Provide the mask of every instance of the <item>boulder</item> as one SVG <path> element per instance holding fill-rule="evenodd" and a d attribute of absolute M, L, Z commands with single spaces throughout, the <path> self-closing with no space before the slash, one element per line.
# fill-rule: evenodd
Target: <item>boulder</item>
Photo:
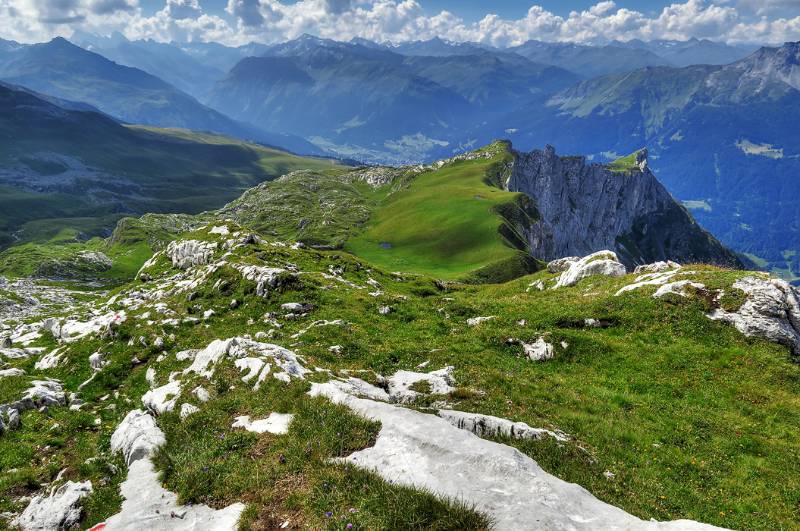
<path fill-rule="evenodd" d="M 545 341 L 543 337 L 539 337 L 534 343 L 522 343 L 524 355 L 532 361 L 546 361 L 552 359 L 554 356 L 554 349 L 553 345 Z"/>
<path fill-rule="evenodd" d="M 90 481 L 79 483 L 70 481 L 51 491 L 47 496 L 41 495 L 34 497 L 20 516 L 11 522 L 25 531 L 56 531 L 70 529 L 80 521 L 82 513 L 80 505 L 81 500 L 92 492 L 92 485 Z"/>
<path fill-rule="evenodd" d="M 673 261 L 670 260 L 666 261 L 660 261 L 648 264 L 637 266 L 634 271 L 635 274 L 654 273 L 659 273 L 676 269 L 680 269 L 681 265 Z"/>
<path fill-rule="evenodd" d="M 584 257 L 579 260 L 570 263 L 568 268 L 560 276 L 554 288 L 568 287 L 576 284 L 581 280 L 588 277 L 596 275 L 600 275 L 616 277 L 624 276 L 626 273 L 626 268 L 618 259 L 616 253 L 609 251 L 600 251 Z"/>
<path fill-rule="evenodd" d="M 128 465 L 140 459 L 149 458 L 162 445 L 166 442 L 163 432 L 158 427 L 153 416 L 143 410 L 134 410 L 129 412 L 116 429 L 111 438 L 111 449 L 113 453 L 121 452 Z"/>
<path fill-rule="evenodd" d="M 748 298 L 737 311 L 730 312 L 720 308 L 709 313 L 707 317 L 734 325 L 743 335 L 766 339 L 787 346 L 794 356 L 800 356 L 800 291 L 783 280 L 768 278 L 751 277 L 741 278 L 733 284 L 733 288 L 744 291 Z"/>
<path fill-rule="evenodd" d="M 566 271 L 571 265 L 571 264 L 580 260 L 580 257 L 574 256 L 569 257 L 565 257 L 557 259 L 550 261 L 547 265 L 547 271 L 552 274 L 559 273 Z"/>

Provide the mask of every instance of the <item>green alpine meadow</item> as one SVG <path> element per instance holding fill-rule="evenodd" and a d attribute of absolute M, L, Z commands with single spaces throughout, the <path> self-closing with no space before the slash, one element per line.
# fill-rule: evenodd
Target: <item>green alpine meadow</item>
<path fill-rule="evenodd" d="M 800 255 L 796 174 L 800 157 L 800 18 L 789 1 L 655 0 L 644 6 L 608 2 L 505 0 L 487 5 L 447 0 L 122 0 L 0 0 L 0 530 L 19 531 L 406 531 L 685 531 L 800 530 Z"/>

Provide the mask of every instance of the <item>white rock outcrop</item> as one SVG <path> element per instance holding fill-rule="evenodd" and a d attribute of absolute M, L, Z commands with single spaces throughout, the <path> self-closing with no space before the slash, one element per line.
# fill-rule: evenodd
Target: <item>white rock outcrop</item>
<path fill-rule="evenodd" d="M 354 453 L 342 460 L 373 472 L 395 483 L 425 489 L 438 495 L 469 504 L 491 517 L 498 531 L 529 529 L 579 530 L 613 529 L 626 530 L 710 530 L 716 527 L 685 520 L 662 523 L 642 520 L 595 498 L 592 494 L 578 485 L 568 483 L 547 473 L 532 459 L 511 447 L 482 439 L 442 418 L 382 402 L 354 397 L 333 383 L 315 384 L 309 393 L 313 396 L 325 396 L 336 403 L 344 405 L 365 418 L 381 422 L 381 429 L 374 446 Z"/>
<path fill-rule="evenodd" d="M 568 267 L 559 277 L 553 289 L 565 287 L 573 286 L 583 279 L 591 276 L 600 275 L 616 277 L 624 276 L 626 273 L 626 268 L 618 259 L 616 253 L 609 251 L 600 251 L 584 257 L 579 260 L 570 263 Z"/>
<path fill-rule="evenodd" d="M 192 415 L 199 412 L 201 410 L 196 406 L 191 404 L 185 403 L 181 405 L 180 412 L 180 418 L 185 419 Z"/>
<path fill-rule="evenodd" d="M 213 242 L 206 242 L 195 240 L 179 240 L 170 242 L 166 250 L 166 254 L 170 259 L 173 266 L 182 269 L 188 269 L 200 265 L 204 265 L 210 263 L 217 248 L 217 244 Z"/>
<path fill-rule="evenodd" d="M 142 410 L 134 410 L 128 413 L 112 435 L 110 447 L 113 453 L 122 453 L 126 463 L 129 465 L 135 461 L 151 457 L 157 448 L 166 443 L 164 435 L 157 425 L 153 416 Z"/>
<path fill-rule="evenodd" d="M 235 418 L 232 428 L 242 428 L 248 431 L 260 434 L 267 433 L 278 434 L 276 435 L 286 434 L 295 415 L 278 413 L 272 412 L 267 418 L 263 419 L 251 420 L 250 416 L 240 416 Z"/>
<path fill-rule="evenodd" d="M 744 335 L 766 339 L 789 347 L 795 356 L 800 356 L 800 291 L 783 280 L 751 277 L 741 278 L 733 284 L 733 288 L 745 291 L 747 299 L 737 311 L 733 312 L 717 309 L 708 314 L 709 318 L 732 324 Z"/>
<path fill-rule="evenodd" d="M 24 370 L 16 368 L 11 368 L 7 369 L 0 370 L 0 379 L 14 377 L 22 376 L 26 374 Z"/>
<path fill-rule="evenodd" d="M 677 277 L 695 274 L 695 271 L 686 271 L 681 268 L 667 269 L 663 271 L 659 271 L 642 274 L 636 277 L 634 282 L 624 286 L 615 293 L 616 297 L 628 292 L 638 290 L 645 287 L 652 286 L 662 286 L 675 281 Z"/>
<path fill-rule="evenodd" d="M 547 271 L 552 274 L 564 272 L 569 268 L 571 264 L 580 260 L 580 257 L 574 256 L 569 257 L 564 257 L 560 258 L 550 261 L 547 265 Z"/>
<path fill-rule="evenodd" d="M 467 325 L 472 327 L 477 326 L 483 323 L 491 320 L 496 319 L 496 316 L 477 316 L 479 317 L 467 318 Z"/>
<path fill-rule="evenodd" d="M 413 385 L 425 382 L 429 385 L 429 394 L 437 394 L 441 395 L 448 394 L 454 390 L 452 386 L 453 380 L 451 375 L 453 370 L 453 366 L 447 366 L 440 370 L 424 373 L 402 370 L 398 371 L 387 379 L 388 387 L 388 393 L 391 400 L 403 403 L 413 402 L 420 393 L 412 389 Z"/>
<path fill-rule="evenodd" d="M 51 369 L 57 367 L 61 363 L 63 356 L 62 348 L 58 348 L 54 349 L 45 355 L 40 358 L 35 364 L 35 368 L 38 370 L 44 370 Z"/>
<path fill-rule="evenodd" d="M 149 410 L 154 412 L 159 415 L 174 410 L 182 390 L 180 381 L 174 380 L 164 385 L 148 391 L 142 397 L 142 404 Z"/>
<path fill-rule="evenodd" d="M 503 436 L 518 439 L 531 439 L 540 440 L 550 436 L 559 441 L 568 441 L 568 436 L 562 432 L 558 432 L 540 428 L 534 428 L 523 422 L 514 422 L 510 420 L 493 416 L 452 410 L 439 410 L 437 415 L 459 428 L 469 431 L 481 437 Z"/>
<path fill-rule="evenodd" d="M 165 437 L 150 414 L 137 410 L 129 413 L 112 436 L 112 451 L 123 453 L 129 467 L 126 480 L 122 483 L 120 491 L 124 499 L 121 511 L 105 521 L 105 529 L 117 531 L 194 531 L 233 531 L 237 529 L 238 521 L 245 507 L 243 503 L 236 503 L 218 511 L 204 505 L 179 505 L 176 494 L 168 491 L 161 486 L 159 476 L 150 459 L 159 446 L 165 443 Z"/>
<path fill-rule="evenodd" d="M 681 265 L 673 261 L 669 260 L 667 261 L 661 261 L 637 266 L 634 270 L 634 274 L 658 273 L 681 268 Z"/>
<path fill-rule="evenodd" d="M 50 491 L 48 495 L 39 495 L 33 498 L 20 516 L 11 522 L 25 531 L 59 531 L 71 528 L 79 522 L 82 515 L 81 500 L 93 492 L 91 481 L 78 483 L 69 481 L 59 487 Z"/>
<path fill-rule="evenodd" d="M 553 345 L 547 342 L 543 337 L 539 337 L 534 343 L 522 343 L 523 352 L 526 357 L 532 361 L 546 361 L 552 359 L 554 356 L 554 349 Z"/>
<path fill-rule="evenodd" d="M 696 290 L 704 290 L 706 285 L 688 280 L 679 280 L 681 281 L 670 282 L 659 287 L 653 295 L 653 298 L 660 299 L 670 297 L 684 298 L 690 295 L 689 288 Z"/>
<path fill-rule="evenodd" d="M 235 265 L 245 279 L 256 283 L 256 295 L 263 297 L 268 295 L 270 291 L 290 282 L 297 278 L 297 274 L 282 268 L 269 267 L 252 265 Z"/>

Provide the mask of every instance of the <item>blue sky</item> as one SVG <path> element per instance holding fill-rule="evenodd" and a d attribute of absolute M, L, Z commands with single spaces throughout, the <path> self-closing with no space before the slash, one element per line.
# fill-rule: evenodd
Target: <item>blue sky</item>
<path fill-rule="evenodd" d="M 399 42 L 437 37 L 457 41 L 471 41 L 500 46 L 516 45 L 531 39 L 562 42 L 601 43 L 614 40 L 703 38 L 735 44 L 776 44 L 800 40 L 800 0 L 397 0 L 0 0 L 0 38 L 31 42 L 42 41 L 58 35 L 68 37 L 78 30 L 105 35 L 119 31 L 130 39 L 146 38 L 161 41 L 215 41 L 230 45 L 258 42 L 271 43 L 295 38 L 305 33 L 341 40 L 359 37 L 380 41 Z"/>

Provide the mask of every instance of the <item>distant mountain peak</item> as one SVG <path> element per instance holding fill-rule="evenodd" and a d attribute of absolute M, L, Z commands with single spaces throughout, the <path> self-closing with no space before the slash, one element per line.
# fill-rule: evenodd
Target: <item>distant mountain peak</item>
<path fill-rule="evenodd" d="M 787 42 L 776 48 L 764 47 L 747 57 L 730 66 L 744 71 L 743 77 L 759 80 L 760 85 L 763 86 L 770 79 L 782 82 L 796 90 L 800 90 L 800 41 L 798 42 Z"/>

